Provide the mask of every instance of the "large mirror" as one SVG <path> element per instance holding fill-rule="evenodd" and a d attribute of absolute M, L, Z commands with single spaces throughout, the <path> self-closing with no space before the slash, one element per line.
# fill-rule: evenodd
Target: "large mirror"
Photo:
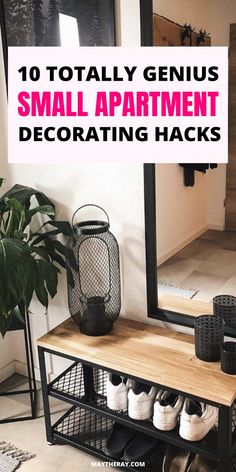
<path fill-rule="evenodd" d="M 236 295 L 236 147 L 235 143 L 236 129 L 235 89 L 236 75 L 234 64 L 236 52 L 235 40 L 236 34 L 236 6 L 234 1 L 227 1 L 231 6 L 230 11 L 224 11 L 225 1 L 218 2 L 215 9 L 210 1 L 202 12 L 196 0 L 187 5 L 183 0 L 165 1 L 153 1 L 153 46 L 198 46 L 230 46 L 229 67 L 229 160 L 227 165 L 214 165 L 214 156 L 209 155 L 209 165 L 149 164 L 144 166 L 146 234 L 146 252 L 148 311 L 150 317 L 187 326 L 193 326 L 194 318 L 201 314 L 212 313 L 213 296 L 223 294 Z M 229 335 L 236 335 L 231 327 L 226 329 Z M 201 32 L 205 31 L 210 33 L 201 38 Z M 189 30 L 185 30 L 187 25 L 191 26 Z"/>

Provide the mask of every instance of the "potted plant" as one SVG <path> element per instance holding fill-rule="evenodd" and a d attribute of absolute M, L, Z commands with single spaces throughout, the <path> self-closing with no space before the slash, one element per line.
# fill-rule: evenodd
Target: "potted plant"
<path fill-rule="evenodd" d="M 55 205 L 45 194 L 32 188 L 20 185 L 15 185 L 0 198 L 0 319 L 0 331 L 3 337 L 7 331 L 14 328 L 14 324 L 24 324 L 25 313 L 29 308 L 34 293 L 42 305 L 47 308 L 49 297 L 53 298 L 57 292 L 58 276 L 61 267 L 65 268 L 65 245 L 57 239 L 58 235 L 70 236 L 72 232 L 71 225 L 66 221 L 55 221 Z M 4 180 L 0 178 L 0 187 Z"/>

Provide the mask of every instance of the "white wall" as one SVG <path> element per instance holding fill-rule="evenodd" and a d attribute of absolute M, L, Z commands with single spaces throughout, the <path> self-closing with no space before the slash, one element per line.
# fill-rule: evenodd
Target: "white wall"
<path fill-rule="evenodd" d="M 195 187 L 184 187 L 183 168 L 175 164 L 161 164 L 156 166 L 157 224 L 157 245 L 158 265 L 170 257 L 206 230 L 208 222 L 207 205 L 207 175 L 195 172 Z"/>
<path fill-rule="evenodd" d="M 69 165 L 65 165 L 56 167 L 48 165 L 9 165 L 9 180 L 10 184 L 19 183 L 32 186 L 44 192 L 55 201 L 57 209 L 57 219 L 70 219 L 74 210 L 85 203 L 96 203 L 106 209 L 110 217 L 112 231 L 117 238 L 120 248 L 122 268 L 122 314 L 131 318 L 146 320 L 146 290 L 145 267 L 144 222 L 143 171 L 142 165 L 77 165 Z M 35 302 L 31 305 L 34 314 L 31 318 L 32 322 L 33 339 L 37 339 L 42 334 L 68 317 L 67 295 L 65 273 L 61 278 L 58 294 L 50 305 L 46 317 L 41 306 Z M 139 13 L 139 0 L 120 1 L 115 4 L 121 20 L 121 28 L 119 28 L 119 37 L 122 45 L 130 45 L 131 38 L 130 34 L 132 30 L 132 44 L 140 45 Z M 15 338 L 15 357 L 20 363 L 24 361 L 24 352 L 22 338 L 18 332 Z M 1 155 L 1 163 L 6 161 L 6 149 Z M 0 108 L 0 115 L 7 113 Z M 35 352 L 36 365 L 38 365 L 37 357 Z"/>
<path fill-rule="evenodd" d="M 7 161 L 6 157 L 7 151 L 7 112 L 6 91 L 5 78 L 3 64 L 3 58 L 1 52 L 1 34 L 0 36 L 0 177 L 5 176 L 7 177 Z M 12 341 L 13 337 L 12 333 L 8 333 L 4 341 L 0 336 L 0 382 L 6 378 L 12 373 L 14 369 L 14 364 L 11 362 L 15 359 L 15 354 L 13 350 L 13 345 Z"/>
<path fill-rule="evenodd" d="M 160 263 L 187 243 L 207 227 L 215 229 L 223 229 L 225 213 L 224 203 L 226 186 L 226 165 L 219 165 L 217 169 L 208 172 L 206 177 L 196 173 L 196 185 L 192 188 L 185 188 L 182 183 L 181 169 L 173 165 L 159 165 L 157 171 L 158 198 L 157 207 L 157 214 L 159 222 L 158 259 Z M 154 11 L 159 14 L 179 24 L 190 23 L 197 30 L 201 28 L 210 33 L 213 46 L 229 46 L 229 33 L 230 23 L 236 22 L 236 0 L 230 0 L 177 0 L 154 0 Z M 209 162 L 214 162 L 214 155 L 209 156 Z M 172 203 L 172 211 L 169 210 Z"/>

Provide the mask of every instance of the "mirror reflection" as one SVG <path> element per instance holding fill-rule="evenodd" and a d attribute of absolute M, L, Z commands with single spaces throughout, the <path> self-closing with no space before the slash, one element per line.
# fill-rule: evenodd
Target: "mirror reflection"
<path fill-rule="evenodd" d="M 26 0 L 22 2 L 17 2 L 13 0 L 3 0 L 7 39 L 8 46 L 102 46 L 115 45 L 114 24 L 114 2 L 110 0 L 73 0 L 40 0 L 34 1 Z"/>
<path fill-rule="evenodd" d="M 194 165 L 161 164 L 156 166 L 157 249 L 158 307 L 173 310 L 181 308 L 182 313 L 190 314 L 211 312 L 212 300 L 215 295 L 222 294 L 230 294 L 236 296 L 236 193 L 232 186 L 232 182 L 236 180 L 235 170 L 230 160 L 228 165 Z"/>

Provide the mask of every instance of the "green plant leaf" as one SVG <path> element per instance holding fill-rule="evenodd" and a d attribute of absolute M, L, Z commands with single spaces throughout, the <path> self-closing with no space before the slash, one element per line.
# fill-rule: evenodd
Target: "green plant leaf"
<path fill-rule="evenodd" d="M 48 294 L 45 286 L 45 282 L 44 277 L 41 271 L 41 269 L 40 262 L 43 262 L 41 261 L 37 261 L 36 263 L 37 269 L 35 272 L 35 287 L 34 287 L 36 295 L 40 303 L 47 308 L 48 306 Z"/>
<path fill-rule="evenodd" d="M 25 186 L 17 184 L 16 184 L 7 192 L 0 198 L 0 212 L 5 206 L 5 198 L 14 198 L 16 199 L 26 207 L 24 208 L 29 208 L 31 199 L 34 196 L 38 202 L 39 205 L 47 205 L 51 206 L 55 209 L 55 206 L 51 200 L 43 193 L 32 188 Z"/>
<path fill-rule="evenodd" d="M 22 298 L 27 284 L 30 266 L 30 259 L 31 257 L 30 250 L 27 244 L 23 241 L 11 238 L 4 238 L 0 240 L 0 275 L 1 273 L 0 282 L 0 311 L 1 315 L 7 317 L 12 310 L 16 307 Z"/>
<path fill-rule="evenodd" d="M 66 247 L 66 261 L 68 261 L 70 266 L 70 267 L 76 271 L 78 270 L 78 266 L 76 258 L 74 253 L 72 249 L 67 246 Z"/>
<path fill-rule="evenodd" d="M 60 231 L 58 232 L 66 236 L 70 236 L 74 233 L 73 232 L 71 225 L 66 221 L 48 221 L 43 225 L 44 227 L 49 225 L 55 227 L 55 228 Z"/>
<path fill-rule="evenodd" d="M 21 232 L 24 228 L 25 222 L 25 209 L 23 205 L 14 198 L 6 198 L 5 201 L 6 204 L 5 211 L 8 212 L 8 217 L 6 223 L 6 236 L 11 237 L 13 237 L 16 231 L 17 231 Z"/>
<path fill-rule="evenodd" d="M 0 332 L 3 337 L 4 337 L 6 333 L 10 327 L 12 320 L 12 318 L 13 316 L 11 312 L 7 318 L 3 315 L 0 312 Z"/>
<path fill-rule="evenodd" d="M 41 258 L 47 261 L 50 261 L 50 257 L 46 248 L 44 247 L 46 246 L 37 246 L 31 245 L 30 247 L 32 255 L 33 254 L 37 254 Z"/>
<path fill-rule="evenodd" d="M 56 267 L 51 263 L 49 263 L 43 260 L 39 260 L 41 261 L 38 261 L 38 266 L 39 264 L 41 274 L 45 280 L 47 289 L 52 299 L 56 294 L 57 292 L 58 278 L 58 271 Z"/>
<path fill-rule="evenodd" d="M 59 241 L 58 240 L 54 240 L 53 243 L 54 248 L 62 255 L 65 256 L 66 250 L 66 246 Z"/>
<path fill-rule="evenodd" d="M 27 210 L 26 213 L 25 223 L 26 225 L 30 224 L 32 217 L 37 214 L 42 214 L 46 215 L 50 218 L 54 218 L 55 216 L 55 208 L 51 206 L 47 205 L 42 205 L 44 206 L 38 206 L 30 210 Z"/>
<path fill-rule="evenodd" d="M 75 283 L 73 274 L 70 268 L 68 266 L 67 269 L 67 281 L 70 287 L 73 288 L 75 287 Z"/>
<path fill-rule="evenodd" d="M 36 245 L 42 242 L 45 242 L 45 240 L 50 239 L 51 241 L 51 236 L 56 236 L 60 234 L 60 231 L 58 230 L 53 230 L 51 231 L 46 233 L 42 233 L 36 232 L 38 233 L 32 233 L 30 238 L 32 241 L 34 245 Z"/>
<path fill-rule="evenodd" d="M 0 330 L 3 334 L 9 329 L 11 318 L 15 317 L 22 321 L 24 310 L 28 308 L 35 292 L 39 302 L 47 308 L 49 295 L 53 298 L 57 291 L 59 269 L 57 265 L 66 268 L 65 257 L 65 245 L 54 238 L 58 235 L 71 236 L 73 230 L 67 221 L 55 221 L 55 204 L 43 193 L 32 188 L 20 185 L 15 185 L 0 198 Z M 31 222 L 33 217 L 39 214 L 43 215 L 40 219 L 43 223 L 37 233 L 32 233 Z M 0 178 L 0 187 L 4 179 Z"/>
<path fill-rule="evenodd" d="M 30 265 L 29 274 L 25 291 L 25 300 L 26 308 L 28 308 L 30 304 L 34 293 L 35 287 L 35 283 L 37 272 L 37 264 L 34 258 L 35 257 L 31 257 L 31 261 Z"/>
<path fill-rule="evenodd" d="M 25 319 L 24 319 L 18 306 L 16 307 L 12 310 L 12 315 L 16 317 L 22 324 L 25 324 Z"/>
<path fill-rule="evenodd" d="M 62 256 L 55 252 L 50 252 L 50 255 L 53 260 L 58 263 L 61 267 L 66 268 L 66 263 Z"/>
<path fill-rule="evenodd" d="M 0 188 L 5 181 L 5 179 L 1 177 L 0 178 Z"/>

